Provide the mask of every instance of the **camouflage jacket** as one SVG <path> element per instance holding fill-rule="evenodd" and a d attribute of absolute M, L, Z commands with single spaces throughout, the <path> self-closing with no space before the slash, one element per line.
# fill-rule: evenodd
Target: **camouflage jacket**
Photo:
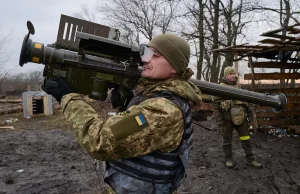
<path fill-rule="evenodd" d="M 89 104 L 85 102 L 82 96 L 78 94 L 72 93 L 62 97 L 61 106 L 66 119 L 70 124 L 69 125 L 79 144 L 95 159 L 106 161 L 123 158 L 128 158 L 135 157 L 147 154 L 157 150 L 164 152 L 168 152 L 174 150 L 180 144 L 184 128 L 184 123 L 181 111 L 173 102 L 161 97 L 148 99 L 142 102 L 138 105 L 132 106 L 128 109 L 126 114 L 113 116 L 105 120 L 99 117 L 97 113 Z M 145 79 L 141 79 L 140 84 L 144 87 L 143 96 L 151 93 L 166 90 L 170 91 L 186 99 L 195 104 L 199 104 L 201 100 L 201 92 L 195 85 L 187 81 L 176 79 L 170 79 L 162 81 L 150 81 Z M 135 119 L 142 114 L 143 121 L 142 125 Z"/>
<path fill-rule="evenodd" d="M 219 99 L 219 102 L 221 102 L 221 108 L 227 110 L 229 110 L 232 106 L 233 105 L 242 105 L 246 107 L 247 105 L 248 107 L 248 103 L 247 102 L 243 102 L 238 100 L 224 100 Z M 238 79 L 235 83 L 231 83 L 227 82 L 225 78 L 223 78 L 221 83 L 219 84 L 223 85 L 236 88 L 240 89 L 242 88 L 238 81 Z"/>

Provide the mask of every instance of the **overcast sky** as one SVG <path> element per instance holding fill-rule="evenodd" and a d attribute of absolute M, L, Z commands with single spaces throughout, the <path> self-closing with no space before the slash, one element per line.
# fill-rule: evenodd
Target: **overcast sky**
<path fill-rule="evenodd" d="M 21 67 L 19 65 L 19 57 L 22 43 L 25 35 L 28 33 L 26 23 L 28 20 L 32 22 L 35 28 L 35 35 L 30 37 L 34 42 L 38 42 L 46 44 L 54 43 L 56 39 L 60 17 L 61 14 L 72 16 L 73 13 L 80 11 L 80 7 L 83 3 L 87 3 L 90 5 L 94 5 L 97 0 L 88 0 L 84 1 L 80 0 L 52 0 L 48 1 L 38 0 L 9 0 L 4 3 L 2 1 L 0 8 L 0 37 L 10 34 L 10 41 L 8 47 L 8 53 L 11 53 L 10 61 L 6 64 L 5 69 L 14 69 L 15 73 L 27 72 L 30 71 L 43 69 L 43 65 L 39 64 L 28 63 Z"/>
<path fill-rule="evenodd" d="M 47 45 L 55 42 L 57 37 L 57 32 L 61 14 L 72 16 L 75 12 L 79 12 L 82 4 L 95 5 L 97 0 L 88 0 L 84 1 L 78 0 L 52 0 L 48 1 L 34 0 L 29 0 L 25 1 L 19 0 L 10 0 L 0 5 L 0 37 L 10 34 L 10 38 L 7 53 L 11 54 L 10 61 L 6 64 L 5 69 L 8 70 L 13 69 L 13 74 L 24 73 L 31 71 L 38 70 L 42 71 L 44 65 L 31 63 L 24 64 L 24 68 L 19 66 L 19 57 L 24 36 L 28 33 L 26 23 L 28 20 L 32 22 L 35 28 L 35 35 L 29 37 L 35 42 L 39 42 Z M 268 26 L 254 24 L 253 26 L 246 29 L 247 33 L 247 40 L 242 40 L 243 43 L 256 41 L 260 39 L 259 35 L 264 31 L 270 30 Z"/>

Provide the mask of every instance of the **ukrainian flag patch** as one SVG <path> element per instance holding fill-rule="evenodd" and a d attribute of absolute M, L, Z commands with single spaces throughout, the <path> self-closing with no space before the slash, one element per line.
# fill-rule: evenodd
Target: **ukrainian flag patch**
<path fill-rule="evenodd" d="M 142 114 L 140 114 L 136 116 L 135 119 L 138 125 L 141 126 L 147 123 L 146 120 Z"/>

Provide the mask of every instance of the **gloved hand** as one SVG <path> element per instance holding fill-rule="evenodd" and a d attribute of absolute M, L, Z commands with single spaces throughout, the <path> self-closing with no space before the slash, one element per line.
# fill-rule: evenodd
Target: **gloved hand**
<path fill-rule="evenodd" d="M 253 120 L 253 117 L 252 116 L 248 116 L 247 119 L 250 124 Z"/>
<path fill-rule="evenodd" d="M 125 111 L 130 101 L 133 97 L 134 95 L 132 91 L 126 88 L 124 88 L 119 86 L 114 88 L 113 88 L 111 92 L 111 103 L 114 109 L 115 108 L 119 108 L 119 111 Z"/>
<path fill-rule="evenodd" d="M 54 77 L 56 78 L 51 78 L 48 80 L 45 79 L 44 81 L 44 85 L 41 86 L 41 87 L 47 94 L 51 95 L 60 103 L 63 96 L 67 94 L 75 92 L 64 80 L 62 77 Z"/>

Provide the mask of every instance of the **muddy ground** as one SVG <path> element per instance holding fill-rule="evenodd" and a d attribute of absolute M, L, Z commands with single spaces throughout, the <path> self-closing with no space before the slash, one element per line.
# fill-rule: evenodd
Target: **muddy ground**
<path fill-rule="evenodd" d="M 101 166 L 87 155 L 79 146 L 64 124 L 61 113 L 59 110 L 55 116 L 48 116 L 38 115 L 30 119 L 22 119 L 22 113 L 1 115 L 0 122 L 10 118 L 19 118 L 17 122 L 12 124 L 15 129 L 0 129 L 0 194 L 73 194 L 77 193 L 90 194 L 99 194 L 102 188 L 102 171 Z M 224 165 L 224 161 L 221 146 L 222 139 L 218 130 L 208 130 L 195 124 L 195 136 L 187 178 L 179 190 L 179 194 L 224 194 L 293 194 L 300 193 L 300 137 L 285 137 L 281 138 L 260 132 L 252 136 L 253 148 L 258 160 L 264 164 L 264 169 L 255 169 L 246 166 L 243 151 L 236 135 L 234 137 L 233 148 L 236 165 L 235 169 L 227 169 Z M 198 124 L 210 127 L 213 121 L 203 121 Z"/>

